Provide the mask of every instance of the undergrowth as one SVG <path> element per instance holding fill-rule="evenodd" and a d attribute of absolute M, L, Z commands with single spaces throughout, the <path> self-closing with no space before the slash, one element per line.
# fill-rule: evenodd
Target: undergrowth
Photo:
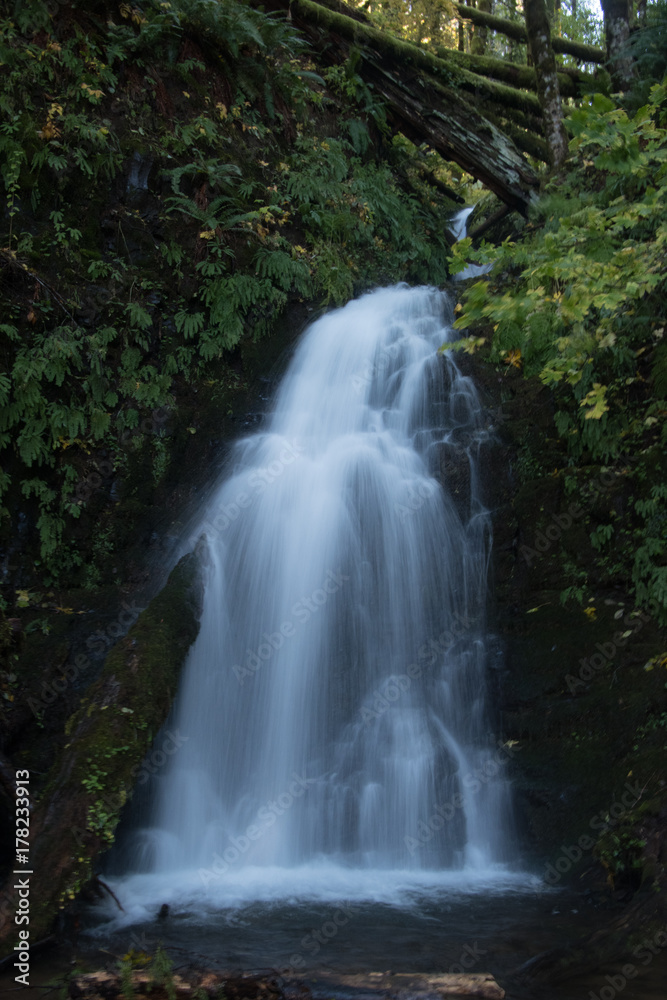
<path fill-rule="evenodd" d="M 628 582 L 639 605 L 649 608 L 661 624 L 667 623 L 667 493 L 664 452 L 667 441 L 667 273 L 664 265 L 667 243 L 667 82 L 652 86 L 649 102 L 633 113 L 598 94 L 569 116 L 571 158 L 563 175 L 554 179 L 533 210 L 528 235 L 523 241 L 471 252 L 468 238 L 456 245 L 457 269 L 469 258 L 493 264 L 492 277 L 475 282 L 466 293 L 456 327 L 491 325 L 490 358 L 523 367 L 526 376 L 536 375 L 553 390 L 556 429 L 566 441 L 571 466 L 608 466 L 619 484 L 621 511 L 614 509 L 593 528 L 590 541 L 599 554 L 599 568 L 609 583 Z"/>
<path fill-rule="evenodd" d="M 424 153 L 387 135 L 383 107 L 349 64 L 318 75 L 302 38 L 284 17 L 266 14 L 239 0 L 175 0 L 171 2 L 62 4 L 58 8 L 33 0 L 0 19 L 0 196 L 3 206 L 0 267 L 4 303 L 0 335 L 0 540 L 16 537 L 19 509 L 36 537 L 35 572 L 45 586 L 99 581 L 99 571 L 87 567 L 86 530 L 74 531 L 75 522 L 99 514 L 100 493 L 81 488 L 86 468 L 96 476 L 103 464 L 122 476 L 135 449 L 150 447 L 156 483 L 168 468 L 164 439 L 137 433 L 153 412 L 174 413 L 182 386 L 230 380 L 230 361 L 243 343 L 270 335 L 289 302 L 310 299 L 335 306 L 375 283 L 443 281 L 448 257 L 441 197 L 419 179 L 414 164 Z M 105 474 L 105 491 L 112 496 L 113 475 Z"/>

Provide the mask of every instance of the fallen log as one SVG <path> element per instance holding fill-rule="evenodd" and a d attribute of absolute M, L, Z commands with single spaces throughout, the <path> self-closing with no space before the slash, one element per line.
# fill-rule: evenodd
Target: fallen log
<path fill-rule="evenodd" d="M 68 995 L 72 1000 L 125 1000 L 129 995 L 152 1000 L 201 1000 L 205 997 L 217 1000 L 222 996 L 227 1000 L 278 1000 L 284 995 L 275 978 L 268 976 L 246 975 L 232 975 L 208 971 L 191 973 L 186 976 L 164 971 L 157 974 L 149 968 L 140 970 L 128 970 L 125 974 L 116 971 L 102 970 L 73 977 L 69 982 Z"/>
<path fill-rule="evenodd" d="M 59 910 L 73 900 L 94 875 L 94 862 L 111 844 L 122 807 L 131 795 L 142 760 L 169 713 L 185 657 L 197 634 L 202 595 L 200 560 L 192 553 L 181 560 L 170 575 L 166 585 L 141 614 L 125 636 L 111 650 L 97 680 L 87 690 L 79 710 L 69 719 L 65 730 L 67 742 L 47 777 L 46 785 L 30 816 L 30 832 L 25 881 L 12 874 L 5 885 L 0 920 L 0 942 L 13 947 L 16 930 L 13 916 L 19 909 L 19 888 L 29 893 L 30 936 L 34 941 L 48 934 Z M 170 746 L 162 748 L 165 760 L 189 734 L 172 735 Z"/>
<path fill-rule="evenodd" d="M 486 219 L 468 231 L 467 235 L 474 241 L 480 237 L 494 225 L 502 220 L 509 213 L 509 209 L 507 205 L 502 205 L 497 209 Z"/>
<path fill-rule="evenodd" d="M 479 56 L 439 46 L 433 49 L 436 56 L 445 61 L 450 60 L 460 67 L 474 74 L 503 82 L 517 88 L 535 91 L 537 86 L 535 68 L 487 56 Z M 558 66 L 558 79 L 561 96 L 576 98 L 580 96 L 585 88 L 592 90 L 599 89 L 595 76 L 569 67 Z"/>
<path fill-rule="evenodd" d="M 395 128 L 417 143 L 426 142 L 446 159 L 456 162 L 510 205 L 525 214 L 538 184 L 538 177 L 510 139 L 467 102 L 461 95 L 466 87 L 481 91 L 503 103 L 506 99 L 519 103 L 523 113 L 537 111 L 536 95 L 519 92 L 484 79 L 443 61 L 411 44 L 395 38 L 373 27 L 308 0 L 291 0 L 289 7 L 292 22 L 306 34 L 315 49 L 333 62 L 343 62 L 349 55 L 351 46 L 360 47 L 362 57 L 357 70 L 386 102 Z M 288 0 L 268 0 L 263 5 L 266 10 L 287 10 Z"/>
<path fill-rule="evenodd" d="M 522 21 L 512 21 L 489 14 L 461 3 L 456 3 L 455 7 L 459 18 L 489 28 L 517 41 L 527 44 L 527 35 L 525 25 Z M 576 42 L 556 36 L 551 38 L 553 50 L 558 53 L 570 55 L 581 61 L 601 64 L 607 61 L 606 51 L 598 47 Z"/>
<path fill-rule="evenodd" d="M 458 204 L 465 205 L 465 199 L 457 192 L 438 178 L 424 164 L 419 164 L 419 170 L 424 180 L 431 186 L 451 200 Z"/>
<path fill-rule="evenodd" d="M 537 185 L 537 176 L 518 151 L 511 140 L 494 125 L 460 100 L 449 107 L 442 98 L 436 101 L 426 87 L 420 96 L 405 87 L 388 72 L 375 67 L 368 67 L 365 74 L 386 103 L 392 118 L 401 132 L 416 143 L 426 142 L 444 158 L 455 162 L 481 181 L 505 203 L 525 214 Z"/>
<path fill-rule="evenodd" d="M 548 155 L 546 142 L 533 132 L 527 131 L 499 113 L 497 114 L 487 109 L 485 115 L 489 122 L 495 125 L 501 132 L 509 137 L 518 149 L 543 163 L 548 164 Z"/>
<path fill-rule="evenodd" d="M 374 995 L 385 1000 L 431 1000 L 435 997 L 475 997 L 481 1000 L 503 1000 L 506 993 L 490 973 L 454 973 L 426 974 L 383 972 L 353 973 L 331 973 L 318 974 L 318 987 L 326 982 L 328 996 L 347 994 L 365 996 Z"/>
<path fill-rule="evenodd" d="M 398 38 L 369 24 L 358 21 L 311 0 L 293 0 L 289 5 L 292 21 L 317 25 L 359 47 L 363 58 L 371 57 L 375 54 L 397 66 L 417 69 L 450 87 L 499 101 L 509 106 L 540 113 L 540 104 L 535 94 L 520 90 L 476 74 L 465 68 L 427 51 L 412 43 Z M 288 5 L 287 0 L 270 0 L 264 6 L 273 9 L 286 9 Z"/>
<path fill-rule="evenodd" d="M 306 984 L 281 981 L 278 977 L 251 975 L 239 976 L 210 972 L 193 972 L 186 975 L 168 973 L 157 978 L 148 970 L 128 971 L 124 977 L 120 972 L 104 970 L 71 978 L 69 985 L 69 997 L 73 1000 L 125 1000 L 131 990 L 134 997 L 155 1000 L 197 1000 L 202 997 L 215 998 L 223 996 L 228 1000 L 280 1000 L 287 996 L 308 999 L 312 995 Z M 448 997 L 471 997 L 480 1000 L 504 1000 L 505 992 L 492 975 L 485 973 L 451 973 L 419 976 L 399 974 L 368 973 L 328 977 L 333 995 L 353 982 L 356 990 L 362 988 L 365 995 L 376 995 L 383 998 L 402 998 L 408 996 L 413 1000 L 433 1000 L 433 996 Z"/>

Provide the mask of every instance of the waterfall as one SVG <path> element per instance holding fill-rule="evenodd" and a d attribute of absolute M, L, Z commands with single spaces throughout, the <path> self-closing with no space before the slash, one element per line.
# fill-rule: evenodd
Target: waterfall
<path fill-rule="evenodd" d="M 436 289 L 399 286 L 373 292 L 317 320 L 303 336 L 281 384 L 265 428 L 235 445 L 233 468 L 209 502 L 197 530 L 207 541 L 207 582 L 200 634 L 190 653 L 170 725 L 182 739 L 157 778 L 152 819 L 140 835 L 139 870 L 163 878 L 186 870 L 224 877 L 242 871 L 298 870 L 324 864 L 348 871 L 483 872 L 507 860 L 510 852 L 507 752 L 493 736 L 486 695 L 489 646 L 485 616 L 492 525 L 480 492 L 480 453 L 489 436 L 474 384 L 439 347 L 450 338 L 451 305 Z"/>

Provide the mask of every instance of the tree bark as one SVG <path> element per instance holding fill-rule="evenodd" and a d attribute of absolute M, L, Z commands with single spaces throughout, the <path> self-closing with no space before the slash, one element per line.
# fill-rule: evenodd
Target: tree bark
<path fill-rule="evenodd" d="M 409 87 L 386 70 L 368 66 L 365 70 L 365 76 L 386 102 L 393 119 L 402 133 L 417 143 L 426 142 L 444 158 L 457 163 L 483 183 L 507 204 L 525 214 L 535 192 L 537 178 L 533 170 L 517 150 L 513 142 L 494 125 L 452 94 L 449 102 L 434 98 L 427 88 Z"/>
<path fill-rule="evenodd" d="M 549 164 L 549 156 L 546 142 L 533 132 L 527 131 L 506 118 L 501 112 L 496 113 L 488 109 L 486 113 L 486 118 L 513 141 L 517 149 L 546 164 Z"/>
<path fill-rule="evenodd" d="M 550 25 L 545 0 L 524 0 L 524 9 L 528 39 L 536 74 L 538 95 L 542 109 L 545 136 L 550 164 L 557 168 L 561 166 L 567 155 L 568 150 L 567 135 L 563 124 L 562 109 L 554 52 L 551 43 Z"/>
<path fill-rule="evenodd" d="M 488 28 L 482 24 L 476 25 L 471 45 L 471 54 L 478 56 L 484 56 L 486 51 L 488 36 Z M 478 0 L 478 10 L 487 14 L 492 14 L 492 0 Z"/>
<path fill-rule="evenodd" d="M 631 0 L 600 0 L 603 11 L 606 47 L 608 63 L 612 80 L 612 85 L 615 91 L 627 91 L 635 80 L 635 69 L 632 57 L 628 48 L 630 29 Z"/>
<path fill-rule="evenodd" d="M 489 28 L 519 42 L 527 43 L 527 35 L 525 25 L 489 14 L 456 2 L 455 7 L 459 17 L 477 24 L 484 24 Z M 583 62 L 604 63 L 607 57 L 606 52 L 598 47 L 575 42 L 568 39 L 558 38 L 552 38 L 552 46 L 555 52 L 571 55 Z"/>

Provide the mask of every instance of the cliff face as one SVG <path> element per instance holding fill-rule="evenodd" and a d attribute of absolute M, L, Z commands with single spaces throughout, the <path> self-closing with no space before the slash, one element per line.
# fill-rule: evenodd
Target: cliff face
<path fill-rule="evenodd" d="M 667 817 L 667 788 L 664 778 L 666 700 L 664 634 L 651 614 L 636 605 L 626 577 L 610 583 L 606 564 L 591 540 L 595 526 L 612 508 L 624 523 L 630 522 L 630 485 L 603 466 L 569 466 L 565 443 L 554 426 L 552 393 L 536 379 L 526 379 L 511 363 L 493 366 L 475 359 L 467 364 L 485 394 L 497 441 L 488 453 L 487 501 L 494 514 L 493 580 L 496 629 L 503 654 L 500 669 L 490 672 L 503 739 L 514 741 L 513 776 L 517 827 L 527 861 L 551 886 L 576 888 L 582 905 L 599 908 L 599 932 L 577 941 L 571 951 L 546 956 L 534 976 L 552 982 L 627 954 L 634 930 L 643 925 L 657 929 L 664 924 L 665 851 L 659 835 Z"/>

